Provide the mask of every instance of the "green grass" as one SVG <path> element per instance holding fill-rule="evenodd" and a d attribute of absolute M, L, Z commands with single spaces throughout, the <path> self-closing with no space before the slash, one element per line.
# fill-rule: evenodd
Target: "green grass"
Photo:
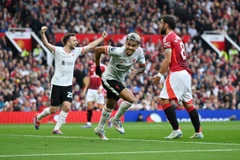
<path fill-rule="evenodd" d="M 65 124 L 61 127 L 65 135 L 52 135 L 53 124 L 42 124 L 40 130 L 35 130 L 32 125 L 0 125 L 0 160 L 50 160 L 54 159 L 67 160 L 77 159 L 86 160 L 121 160 L 125 159 L 130 160 L 144 160 L 169 159 L 185 160 L 189 159 L 194 160 L 210 160 L 214 159 L 219 160 L 233 160 L 240 159 L 240 122 L 224 122 L 202 123 L 203 132 L 205 137 L 204 139 L 188 139 L 193 133 L 193 128 L 191 123 L 180 123 L 184 135 L 182 139 L 174 140 L 164 140 L 163 136 L 167 136 L 171 131 L 171 126 L 167 123 L 139 123 L 124 123 L 124 126 L 126 133 L 122 135 L 117 132 L 114 128 L 106 128 L 106 134 L 109 139 L 108 141 L 102 141 L 94 134 L 93 129 L 84 129 L 80 128 L 81 124 Z M 96 123 L 92 126 L 95 127 Z"/>

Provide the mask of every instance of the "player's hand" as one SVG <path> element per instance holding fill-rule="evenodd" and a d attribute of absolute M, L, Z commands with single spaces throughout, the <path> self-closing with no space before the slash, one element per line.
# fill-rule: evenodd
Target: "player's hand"
<path fill-rule="evenodd" d="M 133 76 L 137 75 L 138 73 L 137 69 L 133 68 L 130 69 L 130 74 Z"/>
<path fill-rule="evenodd" d="M 41 31 L 41 33 L 45 33 L 46 32 L 48 28 L 46 26 L 42 26 Z"/>
<path fill-rule="evenodd" d="M 101 94 L 103 90 L 103 87 L 101 85 L 98 89 L 98 92 L 96 93 Z"/>
<path fill-rule="evenodd" d="M 160 77 L 158 76 L 153 76 L 155 77 L 150 77 L 151 84 L 158 85 L 160 82 Z"/>
<path fill-rule="evenodd" d="M 108 35 L 109 34 L 105 31 L 103 32 L 102 33 L 102 37 L 105 39 Z"/>
<path fill-rule="evenodd" d="M 101 66 L 96 66 L 96 73 L 100 78 L 102 74 L 102 71 L 100 67 Z"/>

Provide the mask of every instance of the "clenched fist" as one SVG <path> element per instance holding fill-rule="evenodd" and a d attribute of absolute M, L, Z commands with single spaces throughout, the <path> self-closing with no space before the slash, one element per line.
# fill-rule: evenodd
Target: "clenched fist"
<path fill-rule="evenodd" d="M 105 39 L 108 35 L 106 31 L 102 32 L 102 37 Z"/>
<path fill-rule="evenodd" d="M 46 32 L 48 28 L 46 26 L 42 26 L 41 31 L 41 33 L 45 33 Z"/>

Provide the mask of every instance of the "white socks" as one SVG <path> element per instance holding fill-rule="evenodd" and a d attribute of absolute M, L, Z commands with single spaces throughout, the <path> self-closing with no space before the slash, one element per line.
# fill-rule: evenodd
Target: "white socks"
<path fill-rule="evenodd" d="M 51 115 L 50 111 L 50 107 L 46 108 L 37 116 L 37 118 L 39 121 L 43 118 L 49 115 L 50 113 Z"/>
<path fill-rule="evenodd" d="M 63 109 L 58 116 L 58 119 L 56 124 L 54 128 L 54 130 L 59 130 L 63 123 L 64 125 L 66 118 L 68 114 L 68 112 L 64 112 Z"/>
<path fill-rule="evenodd" d="M 120 105 L 120 106 L 117 112 L 114 117 L 114 119 L 119 120 L 122 115 L 131 107 L 132 103 L 126 102 L 128 101 L 123 101 Z"/>
<path fill-rule="evenodd" d="M 112 112 L 112 110 L 107 108 L 106 107 L 105 105 L 102 110 L 102 114 L 100 120 L 98 124 L 98 129 L 100 130 L 104 130 L 104 128 L 105 124 L 110 117 L 110 116 Z"/>

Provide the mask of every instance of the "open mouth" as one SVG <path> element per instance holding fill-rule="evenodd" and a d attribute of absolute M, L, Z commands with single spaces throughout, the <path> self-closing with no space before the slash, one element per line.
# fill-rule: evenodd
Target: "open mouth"
<path fill-rule="evenodd" d="M 132 50 L 128 49 L 126 51 L 127 54 L 132 54 Z"/>

